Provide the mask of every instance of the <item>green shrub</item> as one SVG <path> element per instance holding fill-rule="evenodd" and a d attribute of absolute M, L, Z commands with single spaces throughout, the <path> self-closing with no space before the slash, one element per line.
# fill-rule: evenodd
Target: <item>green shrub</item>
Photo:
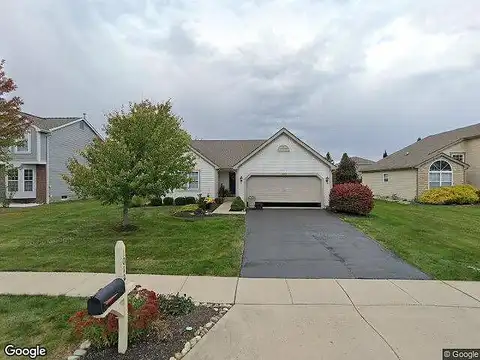
<path fill-rule="evenodd" d="M 367 186 L 359 183 L 354 182 L 352 183 L 343 183 L 334 185 L 330 192 L 329 201 L 329 207 L 332 211 L 339 212 L 362 215 L 366 215 L 370 213 L 374 206 L 373 193 Z"/>
<path fill-rule="evenodd" d="M 145 206 L 147 202 L 145 198 L 134 195 L 131 201 L 131 207 L 140 207 Z"/>
<path fill-rule="evenodd" d="M 162 313 L 174 316 L 180 316 L 188 314 L 194 310 L 195 306 L 193 302 L 191 297 L 187 297 L 186 294 L 180 296 L 178 293 L 175 295 L 171 294 L 167 295 L 159 295 L 159 307 Z"/>
<path fill-rule="evenodd" d="M 449 204 L 474 204 L 479 202 L 479 196 L 478 189 L 471 185 L 456 185 L 454 186 L 448 186 L 431 189 L 426 191 L 420 196 L 419 201 L 420 203 L 427 204 L 448 205 Z"/>
<path fill-rule="evenodd" d="M 165 197 L 163 200 L 163 205 L 170 206 L 172 206 L 174 203 L 174 199 L 171 197 Z"/>
<path fill-rule="evenodd" d="M 174 200 L 175 205 L 180 206 L 186 205 L 186 201 L 185 197 L 179 197 L 175 198 L 175 202 Z"/>
<path fill-rule="evenodd" d="M 233 200 L 233 201 L 230 208 L 230 211 L 241 211 L 245 210 L 245 204 L 243 200 L 238 196 Z"/>
<path fill-rule="evenodd" d="M 150 206 L 162 206 L 162 198 L 160 197 L 153 197 L 150 201 Z"/>
<path fill-rule="evenodd" d="M 224 198 L 215 198 L 214 200 L 216 204 L 220 205 L 224 202 Z"/>
<path fill-rule="evenodd" d="M 190 204 L 195 204 L 196 202 L 196 201 L 195 197 L 194 197 L 188 196 L 190 197 L 185 197 L 185 200 L 187 205 Z"/>
<path fill-rule="evenodd" d="M 185 205 L 178 207 L 176 207 L 171 210 L 171 214 L 173 215 L 177 215 L 181 213 L 187 212 L 189 213 L 194 212 L 198 209 L 198 205 L 196 204 L 187 204 L 189 205 Z"/>
<path fill-rule="evenodd" d="M 205 197 L 202 197 L 202 194 L 198 194 L 198 197 L 196 202 L 198 206 L 199 209 L 206 210 L 207 206 L 206 202 L 205 201 Z"/>

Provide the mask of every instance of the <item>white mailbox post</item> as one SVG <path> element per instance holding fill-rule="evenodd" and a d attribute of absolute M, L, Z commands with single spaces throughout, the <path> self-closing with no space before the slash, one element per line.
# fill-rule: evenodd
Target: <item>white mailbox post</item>
<path fill-rule="evenodd" d="M 115 247 L 115 274 L 117 279 L 122 279 L 125 284 L 125 291 L 106 311 L 99 315 L 93 315 L 97 318 L 103 318 L 112 313 L 118 317 L 118 353 L 124 354 L 126 352 L 128 345 L 128 295 L 135 287 L 134 283 L 127 284 L 126 279 L 126 259 L 125 246 L 123 241 L 117 241 Z"/>

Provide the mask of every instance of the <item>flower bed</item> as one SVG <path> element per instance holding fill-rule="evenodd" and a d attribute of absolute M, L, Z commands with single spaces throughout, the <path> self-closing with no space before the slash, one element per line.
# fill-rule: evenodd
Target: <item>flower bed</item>
<path fill-rule="evenodd" d="M 108 359 L 154 359 L 163 360 L 180 359 L 188 353 L 208 331 L 231 308 L 232 304 L 208 304 L 193 303 L 189 297 L 176 295 L 159 295 L 147 290 L 139 290 L 129 296 L 129 348 L 125 354 L 118 354 L 116 344 L 117 328 L 115 315 L 110 315 L 105 319 L 96 319 L 80 312 L 75 314 L 70 320 L 77 337 L 84 339 L 80 347 L 69 359 L 83 359 L 87 360 Z"/>

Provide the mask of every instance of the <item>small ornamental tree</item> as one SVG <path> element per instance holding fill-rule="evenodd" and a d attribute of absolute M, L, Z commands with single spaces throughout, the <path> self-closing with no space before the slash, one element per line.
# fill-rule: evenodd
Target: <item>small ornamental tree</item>
<path fill-rule="evenodd" d="M 328 152 L 327 151 L 326 156 L 327 161 L 328 161 L 332 164 L 334 164 L 334 162 L 333 158 L 332 158 L 330 153 Z"/>
<path fill-rule="evenodd" d="M 356 169 L 356 165 L 354 161 L 348 157 L 347 153 L 344 153 L 340 162 L 335 172 L 335 184 L 349 183 L 354 182 L 359 182 L 360 180 Z"/>
<path fill-rule="evenodd" d="M 30 123 L 26 118 L 21 116 L 21 106 L 23 102 L 20 97 L 16 96 L 8 98 L 8 94 L 16 90 L 17 87 L 12 78 L 7 77 L 4 68 L 5 60 L 1 60 L 0 63 L 0 163 L 7 163 L 10 157 L 9 148 L 16 145 L 23 140 L 24 135 Z"/>
<path fill-rule="evenodd" d="M 128 211 L 134 195 L 144 197 L 163 196 L 174 189 L 182 188 L 189 180 L 189 174 L 194 166 L 194 157 L 189 151 L 190 137 L 188 133 L 181 128 L 182 119 L 172 113 L 172 109 L 170 101 L 158 104 L 146 100 L 139 103 L 131 103 L 128 110 L 114 111 L 108 115 L 108 122 L 106 128 L 107 137 L 105 141 L 96 139 L 80 153 L 86 160 L 81 162 L 76 159 L 71 159 L 68 164 L 69 175 L 63 177 L 73 190 L 82 197 L 92 197 L 99 200 L 104 204 L 121 204 L 123 208 L 123 226 L 127 227 L 129 223 Z"/>

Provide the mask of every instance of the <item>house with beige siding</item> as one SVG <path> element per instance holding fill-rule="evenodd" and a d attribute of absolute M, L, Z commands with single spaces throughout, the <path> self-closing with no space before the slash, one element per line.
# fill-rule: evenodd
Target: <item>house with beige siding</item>
<path fill-rule="evenodd" d="M 332 185 L 332 170 L 336 167 L 315 150 L 286 129 L 282 128 L 268 139 L 254 140 L 193 140 L 190 148 L 196 160 L 195 167 L 190 175 L 191 181 L 182 189 L 178 189 L 167 195 L 173 197 L 182 197 L 199 195 L 217 197 L 219 188 L 223 185 L 233 196 L 239 196 L 246 202 L 267 204 L 272 206 L 286 204 L 298 204 L 322 207 L 328 206 L 329 193 Z"/>
<path fill-rule="evenodd" d="M 67 173 L 67 163 L 70 158 L 74 157 L 80 160 L 79 153 L 88 144 L 92 142 L 94 138 L 102 138 L 93 126 L 83 117 L 65 117 L 61 118 L 41 117 L 25 113 L 21 113 L 23 117 L 31 124 L 25 133 L 23 141 L 10 149 L 11 160 L 9 164 L 13 167 L 6 172 L 0 163 L 0 191 L 14 202 L 23 203 L 47 203 L 55 201 L 67 200 L 75 198 L 75 194 L 61 176 Z"/>
<path fill-rule="evenodd" d="M 437 187 L 464 184 L 470 184 L 480 188 L 480 123 L 428 136 L 392 154 L 373 164 L 362 169 L 362 182 L 371 188 L 375 196 L 391 196 L 395 195 L 403 199 L 412 200 L 419 196 L 426 190 Z"/>

